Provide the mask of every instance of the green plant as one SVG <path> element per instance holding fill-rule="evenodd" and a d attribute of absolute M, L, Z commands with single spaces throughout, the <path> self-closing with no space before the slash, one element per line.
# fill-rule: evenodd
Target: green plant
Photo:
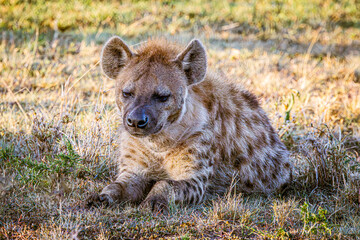
<path fill-rule="evenodd" d="M 302 206 L 300 206 L 301 210 L 301 214 L 303 223 L 303 228 L 302 232 L 305 234 L 309 235 L 314 234 L 331 235 L 331 229 L 328 225 L 328 222 L 326 217 L 327 211 L 328 210 L 324 209 L 320 206 L 317 211 L 317 213 L 313 213 L 309 210 L 309 206 L 307 202 L 305 202 Z"/>
<path fill-rule="evenodd" d="M 300 92 L 294 89 L 293 89 L 290 96 L 287 101 L 284 101 L 285 113 L 284 120 L 286 124 L 289 120 L 290 122 L 290 114 L 293 108 L 295 101 L 295 97 L 300 97 Z"/>
<path fill-rule="evenodd" d="M 52 173 L 64 174 L 66 175 L 75 172 L 75 171 L 79 164 L 82 159 L 81 159 L 79 155 L 75 152 L 71 143 L 68 139 L 64 139 L 67 152 L 56 155 L 53 161 L 49 160 L 49 168 Z"/>
<path fill-rule="evenodd" d="M 58 176 L 65 176 L 70 175 L 77 176 L 80 171 L 83 175 L 90 172 L 81 162 L 84 160 L 74 151 L 73 147 L 68 139 L 64 139 L 65 144 L 66 148 L 66 152 L 58 154 L 53 157 L 49 155 L 44 159 L 40 161 L 36 159 L 29 156 L 25 157 L 19 157 L 15 155 L 13 146 L 5 147 L 0 149 L 0 156 L 1 164 L 11 169 L 16 172 L 16 178 L 21 184 L 26 185 L 30 184 L 34 186 L 37 185 L 46 186 L 49 184 L 52 177 L 55 173 Z"/>
<path fill-rule="evenodd" d="M 6 146 L 0 146 L 0 164 L 4 164 L 6 161 L 10 161 L 8 160 L 12 157 L 14 150 L 14 146 L 12 145 L 8 146 L 4 145 Z"/>

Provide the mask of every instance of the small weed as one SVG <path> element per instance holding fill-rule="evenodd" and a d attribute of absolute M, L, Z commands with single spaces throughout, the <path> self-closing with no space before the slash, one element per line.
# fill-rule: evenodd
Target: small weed
<path fill-rule="evenodd" d="M 295 97 L 300 97 L 300 92 L 296 90 L 293 89 L 290 96 L 286 102 L 284 99 L 283 103 L 285 108 L 285 113 L 284 120 L 286 124 L 289 120 L 290 122 L 290 115 L 292 110 L 295 103 Z"/>
<path fill-rule="evenodd" d="M 321 235 L 331 235 L 331 228 L 329 228 L 327 219 L 326 217 L 327 211 L 320 206 L 317 211 L 317 213 L 314 213 L 310 212 L 308 203 L 305 202 L 301 207 L 301 212 L 303 224 L 303 233 L 307 235 L 315 234 L 316 235 L 320 234 Z"/>
<path fill-rule="evenodd" d="M 79 164 L 82 160 L 79 155 L 75 152 L 69 140 L 65 139 L 65 143 L 67 151 L 66 153 L 61 153 L 55 156 L 54 160 L 49 160 L 49 170 L 53 173 L 61 174 L 66 175 L 76 172 L 77 168 L 78 168 Z"/>
<path fill-rule="evenodd" d="M 278 228 L 276 232 L 276 238 L 279 239 L 291 239 L 291 234 L 289 232 L 282 228 Z"/>
<path fill-rule="evenodd" d="M 190 240 L 190 236 L 187 232 L 186 234 L 180 237 L 181 240 Z"/>
<path fill-rule="evenodd" d="M 8 146 L 4 145 L 5 146 L 0 146 L 0 160 L 1 160 L 0 164 L 4 164 L 5 162 L 11 160 L 9 159 L 13 156 L 14 150 L 14 146 L 12 145 Z"/>

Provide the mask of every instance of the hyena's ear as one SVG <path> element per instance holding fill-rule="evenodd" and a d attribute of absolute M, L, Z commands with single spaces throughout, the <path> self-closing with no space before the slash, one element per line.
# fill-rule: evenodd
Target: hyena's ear
<path fill-rule="evenodd" d="M 204 47 L 200 41 L 194 38 L 188 45 L 185 50 L 176 57 L 176 61 L 180 63 L 187 77 L 188 81 L 188 85 L 189 85 L 201 82 L 204 78 L 206 73 L 207 65 L 207 59 L 206 52 Z"/>
<path fill-rule="evenodd" d="M 130 49 L 119 36 L 115 36 L 111 38 L 110 38 L 104 46 L 102 50 L 101 57 L 101 66 L 103 70 L 103 71 L 107 76 L 108 77 L 112 79 L 115 79 L 121 70 L 125 65 L 129 59 L 133 56 L 133 54 Z"/>

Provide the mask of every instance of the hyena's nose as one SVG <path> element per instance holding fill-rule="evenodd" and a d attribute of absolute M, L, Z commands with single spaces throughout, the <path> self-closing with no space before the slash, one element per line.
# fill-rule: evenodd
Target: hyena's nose
<path fill-rule="evenodd" d="M 149 117 L 146 114 L 142 113 L 138 114 L 134 113 L 135 114 L 129 114 L 129 115 L 126 120 L 127 125 L 130 127 L 135 127 L 140 128 L 142 129 L 146 127 L 149 121 Z"/>

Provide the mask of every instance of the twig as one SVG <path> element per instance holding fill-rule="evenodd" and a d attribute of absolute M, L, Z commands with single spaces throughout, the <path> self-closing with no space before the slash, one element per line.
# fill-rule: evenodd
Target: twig
<path fill-rule="evenodd" d="M 2 78 L 1 80 L 9 92 L 13 97 L 16 103 L 23 114 L 26 118 L 26 119 L 30 121 L 30 117 L 29 116 L 22 107 L 21 105 L 16 98 L 15 94 L 13 92 L 10 88 L 5 82 Z"/>
<path fill-rule="evenodd" d="M 66 93 L 70 93 L 69 92 L 75 85 L 77 83 L 89 72 L 95 68 L 100 62 L 100 60 L 96 62 L 94 66 L 93 66 L 89 69 L 80 77 L 76 80 L 75 81 L 69 88 Z"/>

